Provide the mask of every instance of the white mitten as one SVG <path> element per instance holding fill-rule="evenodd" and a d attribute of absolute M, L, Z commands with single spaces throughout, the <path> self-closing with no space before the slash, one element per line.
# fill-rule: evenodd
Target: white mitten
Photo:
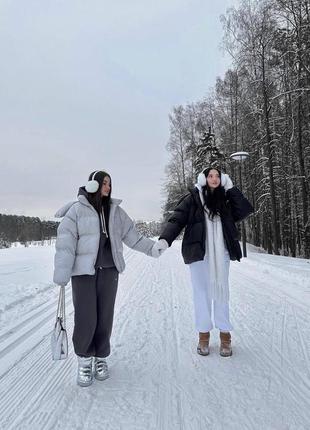
<path fill-rule="evenodd" d="M 158 258 L 168 247 L 168 244 L 166 240 L 164 239 L 160 239 L 153 245 L 152 250 L 152 255 L 154 258 Z"/>
<path fill-rule="evenodd" d="M 221 186 L 223 186 L 225 190 L 226 191 L 227 191 L 233 187 L 233 184 L 231 179 L 228 174 L 221 173 Z"/>

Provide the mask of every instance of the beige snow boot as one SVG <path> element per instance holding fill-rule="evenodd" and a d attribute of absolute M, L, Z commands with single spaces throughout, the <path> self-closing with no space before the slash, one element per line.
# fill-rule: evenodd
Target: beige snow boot
<path fill-rule="evenodd" d="M 228 357 L 232 355 L 231 340 L 231 336 L 229 332 L 220 332 L 220 342 L 221 340 L 220 347 L 220 355 L 223 357 Z"/>
<path fill-rule="evenodd" d="M 205 356 L 209 355 L 209 348 L 210 332 L 204 332 L 206 333 L 199 332 L 199 343 L 197 347 L 197 353 L 201 355 Z"/>

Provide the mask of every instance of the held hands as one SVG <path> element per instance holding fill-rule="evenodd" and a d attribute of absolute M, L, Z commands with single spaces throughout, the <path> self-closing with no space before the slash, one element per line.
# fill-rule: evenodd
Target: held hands
<path fill-rule="evenodd" d="M 226 191 L 227 191 L 233 187 L 233 183 L 228 174 L 222 173 L 221 174 L 221 186 L 223 186 L 225 190 Z"/>
<path fill-rule="evenodd" d="M 168 248 L 168 244 L 166 240 L 164 239 L 160 239 L 153 245 L 152 250 L 152 257 L 157 258 Z"/>

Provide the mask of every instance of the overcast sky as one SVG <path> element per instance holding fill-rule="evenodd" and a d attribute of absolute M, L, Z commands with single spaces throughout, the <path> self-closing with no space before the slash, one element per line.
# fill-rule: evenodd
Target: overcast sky
<path fill-rule="evenodd" d="M 0 51 L 1 55 L 0 82 L 0 213 L 31 215 L 50 220 L 58 208 L 67 202 L 75 199 L 78 187 L 84 185 L 90 172 L 94 170 L 104 169 L 112 175 L 113 196 L 123 199 L 122 207 L 135 219 L 155 220 L 160 218 L 163 201 L 162 188 L 168 156 L 165 148 L 169 135 L 168 116 L 173 106 L 201 99 L 215 83 L 216 76 L 223 76 L 231 61 L 219 49 L 223 33 L 219 17 L 229 7 L 235 4 L 235 0 L 159 0 L 155 1 L 129 0 L 0 0 Z"/>

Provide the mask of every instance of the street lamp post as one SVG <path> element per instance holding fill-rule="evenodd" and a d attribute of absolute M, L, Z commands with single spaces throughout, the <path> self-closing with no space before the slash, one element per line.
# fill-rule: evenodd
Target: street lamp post
<path fill-rule="evenodd" d="M 248 158 L 250 153 L 242 151 L 240 151 L 234 153 L 230 155 L 230 158 L 234 160 L 239 162 L 239 175 L 240 189 L 242 193 L 242 162 Z M 243 257 L 247 257 L 246 240 L 246 232 L 245 225 L 244 221 L 242 221 L 241 226 L 242 241 L 243 251 Z"/>

